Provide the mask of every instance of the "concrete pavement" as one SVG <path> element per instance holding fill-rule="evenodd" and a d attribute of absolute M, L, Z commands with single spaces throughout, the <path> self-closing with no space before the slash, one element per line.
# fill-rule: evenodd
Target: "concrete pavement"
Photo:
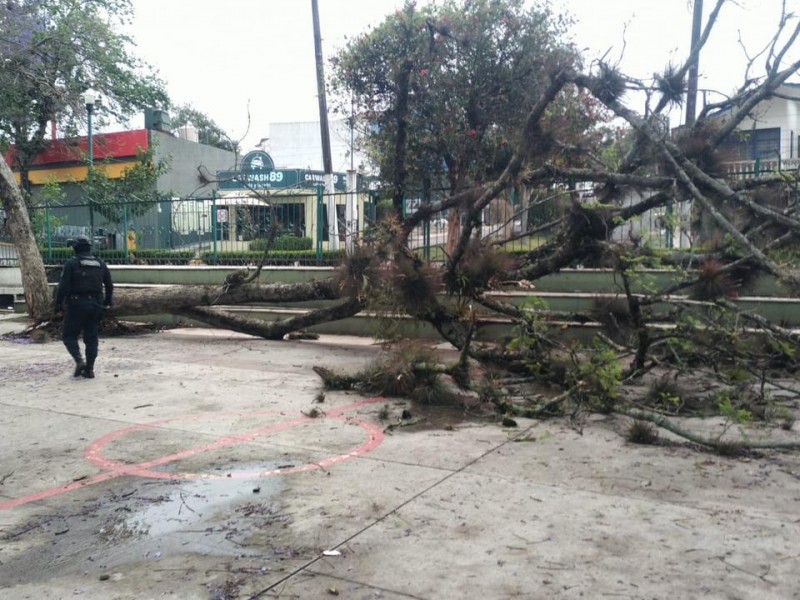
<path fill-rule="evenodd" d="M 4 599 L 135 599 L 332 598 L 375 599 L 632 598 L 800 598 L 797 574 L 800 563 L 800 460 L 791 454 L 768 454 L 758 459 L 722 458 L 678 445 L 650 447 L 629 445 L 619 433 L 625 424 L 611 418 L 593 418 L 581 435 L 558 421 L 520 421 L 520 428 L 509 429 L 456 411 L 438 411 L 432 424 L 386 430 L 406 408 L 423 419 L 427 412 L 400 399 L 374 399 L 329 392 L 321 405 L 314 402 L 321 385 L 311 365 L 354 371 L 380 353 L 379 347 L 356 338 L 325 338 L 317 342 L 267 342 L 221 331 L 177 330 L 145 336 L 102 340 L 96 380 L 72 379 L 69 358 L 61 343 L 31 344 L 0 340 L 0 596 Z"/>

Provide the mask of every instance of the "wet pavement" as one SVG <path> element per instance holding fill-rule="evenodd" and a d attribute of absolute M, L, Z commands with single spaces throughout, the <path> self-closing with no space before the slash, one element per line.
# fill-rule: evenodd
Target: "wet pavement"
<path fill-rule="evenodd" d="M 400 399 L 364 398 L 353 394 L 327 393 L 322 404 L 315 401 L 321 385 L 311 365 L 353 372 L 381 353 L 369 340 L 327 337 L 319 341 L 267 342 L 221 331 L 179 330 L 150 335 L 102 340 L 95 380 L 72 379 L 69 358 L 61 343 L 31 344 L 0 340 L 0 599 L 201 599 L 268 598 L 441 599 L 464 598 L 800 598 L 796 576 L 800 563 L 800 460 L 793 454 L 766 454 L 758 458 L 721 458 L 681 445 L 633 446 L 620 433 L 625 423 L 611 418 L 593 418 L 580 434 L 559 421 L 521 421 L 512 430 L 454 409 L 423 410 Z M 393 428 L 405 409 L 422 420 L 421 426 Z"/>

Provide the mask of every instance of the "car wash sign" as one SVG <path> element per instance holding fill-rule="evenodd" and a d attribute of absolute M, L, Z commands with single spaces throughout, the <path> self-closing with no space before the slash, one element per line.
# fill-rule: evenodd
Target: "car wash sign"
<path fill-rule="evenodd" d="M 301 169 L 275 169 L 273 160 L 268 153 L 261 151 L 249 152 L 242 160 L 240 169 L 234 170 L 217 172 L 218 185 L 220 190 L 314 190 L 324 187 L 325 173 L 320 171 Z M 333 183 L 335 191 L 346 192 L 346 175 L 342 173 L 333 173 Z"/>

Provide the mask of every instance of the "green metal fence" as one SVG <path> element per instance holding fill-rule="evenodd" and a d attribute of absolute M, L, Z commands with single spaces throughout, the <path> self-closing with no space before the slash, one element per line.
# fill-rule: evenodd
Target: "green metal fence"
<path fill-rule="evenodd" d="M 94 252 L 110 264 L 233 265 L 255 264 L 262 258 L 266 238 L 274 238 L 266 264 L 279 265 L 324 265 L 338 262 L 350 241 L 369 233 L 371 227 L 391 210 L 392 201 L 388 193 L 377 191 L 358 194 L 355 212 L 347 222 L 348 193 L 338 193 L 328 197 L 320 191 L 294 195 L 274 195 L 265 199 L 241 196 L 210 196 L 202 198 L 175 198 L 146 203 L 133 201 L 108 204 L 37 205 L 30 209 L 31 220 L 45 264 L 61 264 L 73 253 L 66 243 L 80 234 L 93 238 Z M 493 201 L 483 212 L 475 234 L 505 252 L 526 253 L 545 243 L 554 233 L 553 225 L 563 212 L 569 194 L 547 192 L 529 193 L 523 199 L 515 193 Z M 435 214 L 413 229 L 409 241 L 410 247 L 430 261 L 444 260 L 460 231 L 462 216 L 457 209 Z M 668 236 L 660 213 L 651 212 L 615 233 L 615 237 L 645 236 L 655 246 L 665 246 Z M 446 198 L 446 189 L 410 195 L 403 203 L 406 215 Z M 0 214 L 0 266 L 16 265 L 17 258 Z M 337 232 L 334 236 L 333 222 L 328 213 L 332 205 L 336 206 Z"/>
<path fill-rule="evenodd" d="M 159 264 L 176 265 L 199 264 L 223 265 L 256 263 L 262 258 L 267 238 L 272 240 L 266 264 L 327 264 L 337 261 L 341 253 L 328 251 L 324 246 L 315 249 L 308 228 L 316 203 L 308 201 L 309 196 L 285 196 L 266 202 L 251 198 L 210 196 L 202 198 L 174 198 L 156 202 L 122 202 L 115 204 L 36 205 L 30 209 L 31 220 L 45 264 L 61 264 L 73 253 L 67 242 L 82 234 L 93 239 L 93 252 L 110 264 Z M 0 261 L 5 256 L 7 262 L 14 263 L 13 248 L 0 247 Z"/>
<path fill-rule="evenodd" d="M 524 193 L 513 192 L 495 199 L 483 210 L 474 235 L 502 251 L 512 254 L 523 254 L 534 250 L 551 239 L 560 225 L 560 219 L 565 213 L 576 192 L 572 190 L 529 190 Z M 466 216 L 457 210 L 438 212 L 413 230 L 408 244 L 430 260 L 441 260 L 448 254 L 455 241 L 452 237 L 460 235 L 461 226 Z M 670 246 L 670 233 L 666 212 L 664 208 L 649 211 L 625 224 L 612 232 L 612 239 L 619 242 L 630 242 L 634 240 L 657 247 Z M 427 203 L 433 204 L 443 199 L 447 192 L 443 190 L 404 199 L 404 214 L 409 215 Z"/>

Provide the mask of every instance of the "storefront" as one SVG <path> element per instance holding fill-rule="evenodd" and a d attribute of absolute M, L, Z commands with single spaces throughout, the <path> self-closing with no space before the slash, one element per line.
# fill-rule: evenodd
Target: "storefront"
<path fill-rule="evenodd" d="M 315 248 L 319 242 L 324 250 L 343 248 L 349 240 L 356 239 L 363 226 L 365 196 L 348 190 L 346 173 L 332 173 L 333 194 L 324 192 L 325 176 L 323 172 L 304 169 L 275 169 L 272 159 L 265 151 L 253 151 L 244 156 L 239 170 L 217 172 L 219 192 L 214 204 L 217 239 L 224 249 L 245 250 L 251 241 L 265 238 L 275 228 L 276 234 L 310 238 Z M 336 222 L 328 216 L 335 208 Z M 354 175 L 349 190 L 356 189 Z"/>

